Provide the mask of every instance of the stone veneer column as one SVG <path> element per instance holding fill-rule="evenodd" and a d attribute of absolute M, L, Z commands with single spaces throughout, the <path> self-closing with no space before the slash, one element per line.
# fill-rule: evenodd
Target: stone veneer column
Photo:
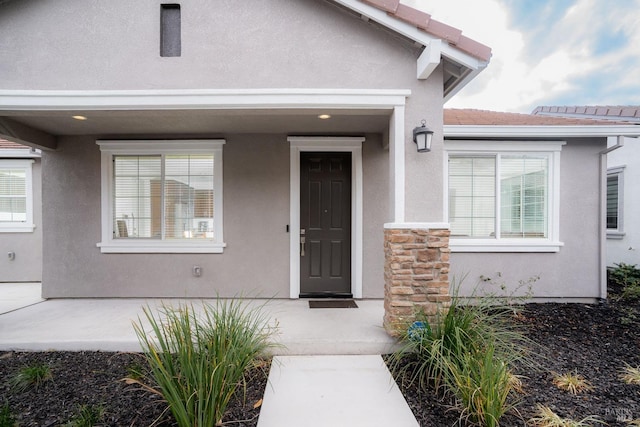
<path fill-rule="evenodd" d="M 384 228 L 385 272 L 384 327 L 389 334 L 398 337 L 414 320 L 417 312 L 422 311 L 428 316 L 430 322 L 435 321 L 438 310 L 445 311 L 450 306 L 449 283 L 449 230 L 440 228 L 401 228 L 393 224 Z"/>

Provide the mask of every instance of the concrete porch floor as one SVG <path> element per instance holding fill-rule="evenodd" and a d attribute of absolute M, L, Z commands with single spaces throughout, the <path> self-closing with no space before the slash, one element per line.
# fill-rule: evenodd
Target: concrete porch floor
<path fill-rule="evenodd" d="M 191 302 L 196 308 L 201 306 L 201 300 L 163 299 L 58 299 L 44 300 L 40 298 L 40 285 L 28 283 L 0 283 L 0 350 L 25 350 L 29 351 L 64 350 L 140 351 L 140 347 L 132 325 L 133 321 L 144 318 L 142 307 L 147 305 L 153 308 L 160 307 L 163 303 L 175 306 Z M 274 354 L 283 355 L 372 355 L 390 353 L 395 347 L 395 340 L 387 335 L 382 326 L 384 310 L 382 300 L 357 300 L 358 308 L 344 309 L 310 309 L 307 300 L 295 300 L 283 299 L 265 300 L 245 300 L 252 306 L 263 305 L 272 325 L 279 325 L 275 341 L 282 346 L 274 348 Z"/>

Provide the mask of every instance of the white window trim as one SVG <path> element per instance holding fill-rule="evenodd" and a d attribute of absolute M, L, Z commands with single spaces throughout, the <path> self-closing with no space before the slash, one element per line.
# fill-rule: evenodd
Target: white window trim
<path fill-rule="evenodd" d="M 102 253 L 222 253 L 226 246 L 223 236 L 223 168 L 222 148 L 225 143 L 223 139 L 209 140 L 101 140 L 95 142 L 100 146 L 101 154 L 101 199 L 102 241 L 97 244 Z M 193 241 L 133 240 L 113 239 L 113 200 L 111 196 L 113 192 L 113 164 L 112 159 L 114 155 L 183 154 L 203 154 L 214 154 L 214 204 L 215 208 L 214 223 L 214 232 L 215 240 Z"/>
<path fill-rule="evenodd" d="M 0 160 L 0 169 L 25 169 L 26 211 L 26 221 L 24 222 L 17 221 L 7 222 L 0 222 L 0 233 L 27 233 L 35 231 L 35 225 L 33 219 L 33 172 L 32 167 L 35 160 L 27 159 L 12 159 L 10 160 Z"/>
<path fill-rule="evenodd" d="M 450 238 L 450 247 L 452 252 L 558 252 L 564 244 L 559 237 L 560 208 L 560 157 L 562 146 L 567 143 L 563 141 L 487 141 L 465 140 L 444 140 L 444 163 L 444 218 L 449 219 L 449 181 L 448 158 L 450 154 L 460 155 L 465 154 L 475 155 L 486 154 L 490 155 L 503 154 L 547 154 L 549 158 L 549 179 L 548 210 L 549 220 L 548 237 L 539 239 L 502 239 Z M 499 205 L 499 193 L 495 203 Z"/>
<path fill-rule="evenodd" d="M 623 216 L 624 210 L 623 208 L 624 204 L 624 175 L 625 165 L 621 166 L 613 167 L 607 170 L 607 178 L 611 175 L 618 175 L 618 227 L 615 229 L 606 228 L 607 239 L 619 240 L 623 239 L 625 237 Z"/>
<path fill-rule="evenodd" d="M 289 137 L 290 149 L 290 299 L 298 299 L 300 295 L 300 158 L 300 152 L 352 152 L 352 190 L 351 194 L 352 212 L 351 241 L 352 246 L 351 257 L 351 292 L 355 298 L 362 298 L 363 292 L 363 183 L 362 150 L 363 137 Z"/>

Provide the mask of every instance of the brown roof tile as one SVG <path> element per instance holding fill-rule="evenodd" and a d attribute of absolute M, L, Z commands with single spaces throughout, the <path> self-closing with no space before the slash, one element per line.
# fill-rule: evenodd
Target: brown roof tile
<path fill-rule="evenodd" d="M 553 116 L 545 116 L 529 114 L 511 113 L 472 109 L 444 109 L 444 125 L 472 125 L 480 126 L 484 125 L 505 126 L 577 126 L 600 125 L 613 125 L 617 124 L 626 125 L 630 123 L 620 121 L 602 120 L 575 118 L 569 118 Z"/>
<path fill-rule="evenodd" d="M 419 29 L 431 35 L 446 41 L 451 45 L 468 54 L 482 61 L 489 61 L 491 57 L 491 48 L 483 44 L 462 35 L 462 31 L 439 21 L 431 19 L 430 15 L 409 6 L 403 5 L 397 0 L 358 0 L 364 3 L 371 5 L 388 13 L 389 15 L 415 26 Z"/>
<path fill-rule="evenodd" d="M 11 150 L 18 149 L 29 149 L 29 147 L 10 141 L 4 140 L 5 139 L 0 139 L 0 149 L 13 149 Z"/>

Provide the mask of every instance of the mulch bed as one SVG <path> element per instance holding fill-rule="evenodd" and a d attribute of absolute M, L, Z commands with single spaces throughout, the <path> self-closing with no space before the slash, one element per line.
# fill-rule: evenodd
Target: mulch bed
<path fill-rule="evenodd" d="M 518 407 L 519 414 L 508 414 L 501 421 L 501 426 L 524 426 L 526 420 L 532 417 L 537 404 L 547 405 L 561 416 L 580 419 L 593 414 L 612 426 L 626 426 L 625 420 L 640 418 L 640 385 L 625 385 L 617 376 L 625 364 L 640 366 L 640 312 L 634 307 L 615 301 L 609 301 L 598 305 L 572 304 L 533 304 L 526 306 L 518 321 L 527 328 L 527 335 L 542 347 L 545 369 L 539 372 L 523 372 L 525 392 Z M 163 399 L 134 384 L 127 384 L 120 380 L 130 374 L 131 368 L 138 369 L 145 364 L 140 354 L 91 352 L 55 352 L 21 353 L 0 353 L 0 405 L 6 402 L 22 426 L 58 426 L 70 420 L 80 405 L 101 405 L 105 408 L 104 426 L 174 426 Z M 452 404 L 431 393 L 422 393 L 413 388 L 401 388 L 421 427 L 438 427 L 458 425 L 459 413 L 452 409 Z M 254 409 L 254 404 L 262 398 L 268 376 L 265 368 L 250 372 L 246 389 L 232 402 L 224 420 L 230 426 L 256 426 L 259 409 Z M 53 378 L 39 388 L 17 393 L 8 388 L 7 379 L 23 366 L 33 366 L 35 361 L 44 362 L 51 367 Z M 552 383 L 553 373 L 575 372 L 585 376 L 596 389 L 575 396 L 556 388 Z"/>
<path fill-rule="evenodd" d="M 164 427 L 175 426 L 166 404 L 159 395 L 145 390 L 139 385 L 125 383 L 122 379 L 128 376 L 131 370 L 140 371 L 146 362 L 139 353 L 81 352 L 8 352 L 0 355 L 0 405 L 7 403 L 20 427 L 31 426 L 59 426 L 70 421 L 77 413 L 80 405 L 98 405 L 104 407 L 104 416 L 100 426 L 153 426 Z M 268 365 L 252 370 L 247 376 L 247 385 L 239 390 L 238 396 L 231 402 L 223 420 L 226 425 L 241 427 L 255 427 L 260 409 L 253 406 L 262 398 L 267 383 Z M 17 393 L 8 388 L 7 380 L 21 368 L 44 362 L 51 368 L 52 380 L 43 383 L 39 388 Z"/>
<path fill-rule="evenodd" d="M 526 335 L 539 345 L 544 358 L 539 357 L 544 369 L 539 371 L 519 372 L 523 377 L 525 395 L 521 396 L 515 412 L 505 415 L 500 422 L 500 426 L 526 426 L 526 421 L 534 416 L 537 404 L 548 406 L 560 416 L 579 420 L 592 415 L 612 426 L 628 426 L 627 420 L 640 419 L 640 385 L 627 385 L 618 378 L 626 363 L 635 367 L 640 366 L 640 313 L 637 303 L 632 306 L 625 303 L 610 300 L 596 305 L 574 304 L 528 304 L 517 319 L 525 327 Z M 454 402 L 445 400 L 433 393 L 420 392 L 414 387 L 405 387 L 398 381 L 405 397 L 422 427 L 436 427 L 466 425 L 459 422 L 460 413 L 452 407 Z M 595 389 L 575 395 L 559 389 L 551 382 L 555 373 L 563 374 L 575 372 L 586 378 Z"/>

